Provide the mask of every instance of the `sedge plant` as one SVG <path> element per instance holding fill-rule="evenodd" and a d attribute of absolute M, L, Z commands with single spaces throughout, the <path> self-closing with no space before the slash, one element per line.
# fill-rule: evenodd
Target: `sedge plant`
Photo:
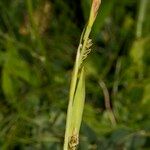
<path fill-rule="evenodd" d="M 84 62 L 87 57 L 91 51 L 92 41 L 89 37 L 90 33 L 98 12 L 99 7 L 101 3 L 101 0 L 92 0 L 92 2 L 89 19 L 87 24 L 82 33 L 77 51 L 76 59 L 75 62 L 73 70 L 71 82 L 70 86 L 69 101 L 67 114 L 66 127 L 64 143 L 64 150 L 75 150 L 77 147 L 79 143 L 79 132 L 81 123 L 85 100 L 85 75 Z"/>

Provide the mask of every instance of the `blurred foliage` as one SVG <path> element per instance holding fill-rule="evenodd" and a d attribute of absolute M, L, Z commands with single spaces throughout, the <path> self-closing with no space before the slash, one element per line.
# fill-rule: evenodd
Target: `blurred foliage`
<path fill-rule="evenodd" d="M 66 109 L 67 109 L 69 84 L 79 38 L 88 16 L 90 4 L 90 0 L 28 0 L 4 0 L 0 2 L 0 150 L 23 150 L 62 149 L 63 139 L 65 127 Z M 86 63 L 86 72 L 87 76 L 86 83 L 86 104 L 84 112 L 79 149 L 84 150 L 145 150 L 150 148 L 150 120 L 149 116 L 150 112 L 150 47 L 150 0 L 102 0 L 102 4 L 101 9 L 94 27 L 92 35 L 94 43 L 92 54 L 88 59 Z M 108 91 L 112 107 L 116 120 L 116 124 L 114 127 L 108 117 L 107 110 L 105 106 L 103 91 L 99 85 L 100 80 L 105 83 Z"/>

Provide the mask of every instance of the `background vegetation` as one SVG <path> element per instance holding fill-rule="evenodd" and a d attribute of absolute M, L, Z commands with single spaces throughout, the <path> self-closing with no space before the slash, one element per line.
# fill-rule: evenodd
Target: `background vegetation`
<path fill-rule="evenodd" d="M 69 86 L 72 69 L 75 57 L 80 35 L 88 17 L 90 5 L 90 0 L 4 0 L 0 0 L 0 150 L 49 150 L 47 149 L 57 150 L 62 149 L 65 126 L 66 113 L 68 102 Z M 150 0 L 102 0 L 102 5 L 91 36 L 94 43 L 93 50 L 86 63 L 86 105 L 84 111 L 79 149 L 84 150 L 148 150 L 150 147 L 150 120 L 149 116 L 150 112 L 150 46 Z M 108 102 L 110 100 L 110 107 Z"/>

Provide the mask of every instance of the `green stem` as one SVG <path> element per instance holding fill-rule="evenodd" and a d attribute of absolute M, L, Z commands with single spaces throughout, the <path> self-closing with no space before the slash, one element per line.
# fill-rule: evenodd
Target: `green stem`
<path fill-rule="evenodd" d="M 136 34 L 137 38 L 140 38 L 142 35 L 143 24 L 145 16 L 146 10 L 146 8 L 148 4 L 148 0 L 141 0 L 140 3 L 139 13 L 138 18 L 137 25 Z"/>

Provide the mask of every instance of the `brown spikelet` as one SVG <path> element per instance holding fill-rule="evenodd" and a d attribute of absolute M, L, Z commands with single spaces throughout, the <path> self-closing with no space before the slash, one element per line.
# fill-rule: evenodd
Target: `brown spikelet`
<path fill-rule="evenodd" d="M 73 134 L 70 138 L 68 148 L 69 146 L 69 150 L 76 150 L 79 143 L 79 138 L 77 134 Z"/>

